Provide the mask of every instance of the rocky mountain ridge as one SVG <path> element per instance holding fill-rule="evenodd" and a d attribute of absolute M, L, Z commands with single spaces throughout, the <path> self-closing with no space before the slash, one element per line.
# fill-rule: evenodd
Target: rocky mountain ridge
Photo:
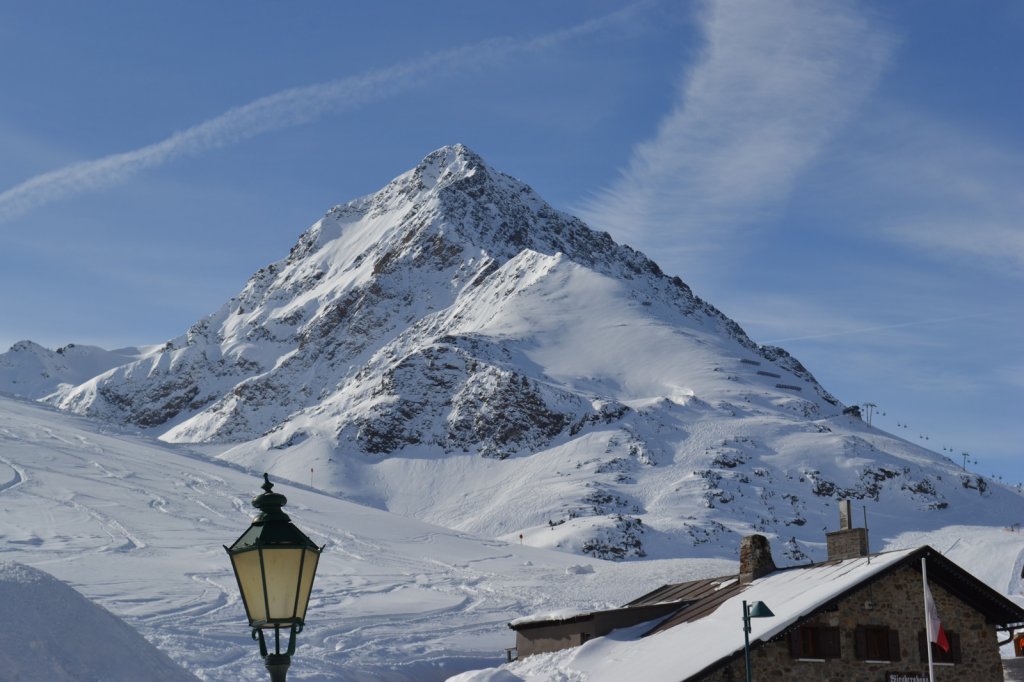
<path fill-rule="evenodd" d="M 63 409 L 137 427 L 170 442 L 213 444 L 224 458 L 343 494 L 360 501 L 472 532 L 614 558 L 674 555 L 683 547 L 708 554 L 736 546 L 733 536 L 753 528 L 784 538 L 794 559 L 819 552 L 821 529 L 833 522 L 827 505 L 842 496 L 862 499 L 926 525 L 951 508 L 972 509 L 994 489 L 929 451 L 866 427 L 784 350 L 756 345 L 739 326 L 643 255 L 549 206 L 529 186 L 490 168 L 471 150 L 459 145 L 436 151 L 378 192 L 334 208 L 302 235 L 287 257 L 257 272 L 238 295 L 176 339 L 75 385 L 59 384 L 44 400 Z"/>

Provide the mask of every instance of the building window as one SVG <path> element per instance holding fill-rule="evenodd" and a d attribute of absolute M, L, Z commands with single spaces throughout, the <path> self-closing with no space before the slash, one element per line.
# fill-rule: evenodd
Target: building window
<path fill-rule="evenodd" d="M 858 660 L 869 661 L 900 661 L 900 648 L 898 631 L 885 626 L 858 626 L 854 632 L 855 644 L 855 656 Z"/>
<path fill-rule="evenodd" d="M 931 643 L 932 655 L 932 662 L 946 664 L 957 664 L 962 662 L 960 639 L 959 635 L 955 632 L 951 631 L 946 631 L 947 640 L 950 646 L 948 652 L 943 650 L 936 643 Z M 928 653 L 926 648 L 927 640 L 925 630 L 921 629 L 918 634 L 919 653 L 921 662 L 927 662 Z"/>
<path fill-rule="evenodd" d="M 789 636 L 790 653 L 793 658 L 822 660 L 836 658 L 841 656 L 839 627 L 811 626 L 802 626 L 790 631 Z"/>

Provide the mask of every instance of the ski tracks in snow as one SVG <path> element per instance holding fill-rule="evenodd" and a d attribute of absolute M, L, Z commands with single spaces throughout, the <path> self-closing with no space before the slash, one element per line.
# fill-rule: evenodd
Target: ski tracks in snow
<path fill-rule="evenodd" d="M 25 470 L 4 457 L 0 457 L 0 462 L 10 469 L 10 475 L 2 477 L 8 479 L 0 483 L 0 493 L 15 488 L 23 483 L 28 479 Z"/>
<path fill-rule="evenodd" d="M 257 492 L 261 480 L 254 474 L 157 443 L 88 431 L 93 426 L 30 406 L 0 401 L 4 423 L 0 430 L 0 510 L 0 543 L 9 558 L 45 569 L 122 618 L 204 681 L 264 680 L 228 559 L 221 548 L 244 531 L 253 513 L 247 494 Z M 375 510 L 281 481 L 279 491 L 289 496 L 288 514 L 319 544 L 326 544 L 310 606 L 310 622 L 299 639 L 294 675 L 309 682 L 437 682 L 464 670 L 499 665 L 513 639 L 506 625 L 513 618 L 541 610 L 593 606 L 593 595 L 637 590 L 636 579 L 624 580 L 618 568 L 600 562 L 479 538 Z M 583 576 L 567 574 L 567 568 L 582 561 L 604 566 Z"/>

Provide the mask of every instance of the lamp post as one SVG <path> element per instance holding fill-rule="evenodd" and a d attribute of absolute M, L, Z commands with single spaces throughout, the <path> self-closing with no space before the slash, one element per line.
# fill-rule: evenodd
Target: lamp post
<path fill-rule="evenodd" d="M 749 635 L 751 631 L 751 626 L 750 622 L 752 618 L 772 617 L 775 615 L 762 601 L 757 601 L 749 605 L 745 599 L 742 603 L 743 607 L 744 651 L 744 655 L 746 678 L 746 682 L 752 682 L 752 675 L 750 659 Z"/>
<path fill-rule="evenodd" d="M 281 509 L 287 502 L 286 496 L 273 492 L 268 475 L 264 474 L 263 493 L 253 498 L 252 503 L 260 512 L 245 532 L 226 550 L 230 558 L 252 631 L 252 638 L 259 642 L 260 651 L 272 682 L 285 682 L 291 656 L 295 650 L 295 636 L 303 630 L 307 608 L 321 549 L 294 525 Z M 269 654 L 264 633 L 272 629 L 274 637 L 274 652 Z M 281 629 L 287 629 L 288 640 L 284 654 L 281 649 Z"/>

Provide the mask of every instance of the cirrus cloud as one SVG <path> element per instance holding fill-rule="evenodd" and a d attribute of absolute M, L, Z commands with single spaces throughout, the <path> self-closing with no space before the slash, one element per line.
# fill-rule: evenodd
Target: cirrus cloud
<path fill-rule="evenodd" d="M 876 84 L 888 60 L 895 40 L 850 4 L 790 0 L 768 3 L 720 0 L 708 4 L 700 19 L 706 42 L 703 58 L 691 69 L 681 85 L 678 101 L 652 138 L 637 145 L 617 181 L 588 200 L 578 210 L 588 221 L 640 246 L 678 244 L 677 260 L 685 261 L 696 252 L 714 249 L 733 231 L 750 223 L 785 199 L 800 174 L 853 115 Z"/>

